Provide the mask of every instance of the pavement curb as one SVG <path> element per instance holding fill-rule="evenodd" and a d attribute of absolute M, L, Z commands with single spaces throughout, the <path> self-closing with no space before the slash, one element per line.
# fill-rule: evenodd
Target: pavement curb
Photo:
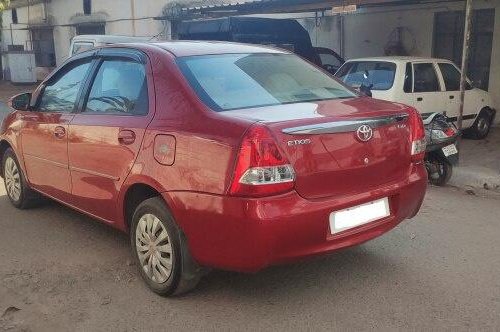
<path fill-rule="evenodd" d="M 500 171 L 496 171 L 492 169 L 483 167 L 476 166 L 478 167 L 455 167 L 453 170 L 453 174 L 449 182 L 450 185 L 465 189 L 470 188 L 477 188 L 489 190 L 494 191 L 500 193 Z"/>

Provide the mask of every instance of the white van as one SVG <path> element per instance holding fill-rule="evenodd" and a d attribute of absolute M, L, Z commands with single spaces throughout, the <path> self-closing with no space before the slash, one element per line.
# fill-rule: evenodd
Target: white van
<path fill-rule="evenodd" d="M 106 45 L 118 43 L 130 43 L 141 42 L 156 41 L 155 37 L 135 37 L 115 35 L 78 35 L 73 38 L 70 46 L 69 53 L 69 58 L 75 54 L 86 51 L 93 48 Z"/>

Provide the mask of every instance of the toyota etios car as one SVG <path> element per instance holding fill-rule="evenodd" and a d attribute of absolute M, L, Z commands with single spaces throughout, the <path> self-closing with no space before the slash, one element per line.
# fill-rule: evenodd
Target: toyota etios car
<path fill-rule="evenodd" d="M 134 255 L 142 277 L 153 291 L 163 295 L 183 292 L 195 286 L 206 267 L 253 272 L 272 265 L 330 252 L 370 240 L 388 231 L 405 219 L 413 217 L 420 208 L 425 193 L 427 176 L 423 163 L 425 145 L 422 121 L 415 109 L 404 105 L 361 97 L 318 68 L 285 51 L 241 44 L 201 42 L 171 42 L 154 44 L 117 45 L 81 53 L 70 59 L 46 79 L 34 93 L 18 95 L 9 101 L 13 112 L 6 118 L 1 129 L 0 146 L 1 170 L 10 200 L 18 209 L 32 206 L 40 195 L 52 198 L 129 234 Z"/>

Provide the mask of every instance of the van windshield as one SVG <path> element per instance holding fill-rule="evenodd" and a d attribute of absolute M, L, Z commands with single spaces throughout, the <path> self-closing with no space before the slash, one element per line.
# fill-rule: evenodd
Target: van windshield
<path fill-rule="evenodd" d="M 318 68 L 291 54 L 253 53 L 255 54 L 231 54 L 182 57 L 177 60 L 179 67 L 195 91 L 205 104 L 216 111 L 220 111 L 304 102 L 356 97 L 357 95 Z"/>

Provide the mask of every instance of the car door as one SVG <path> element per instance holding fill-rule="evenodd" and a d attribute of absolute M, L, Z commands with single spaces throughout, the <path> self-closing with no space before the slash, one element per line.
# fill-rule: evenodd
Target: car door
<path fill-rule="evenodd" d="M 445 95 L 443 92 L 437 73 L 437 69 L 435 64 L 431 62 L 415 62 L 413 65 L 413 92 L 408 101 L 408 103 L 415 107 L 421 114 L 425 114 L 437 112 L 443 114 L 446 110 Z"/>
<path fill-rule="evenodd" d="M 453 63 L 437 63 L 445 86 L 446 92 L 445 98 L 447 103 L 446 107 L 447 115 L 455 121 L 458 119 L 460 108 L 460 84 L 461 74 L 458 68 Z M 470 84 L 466 82 L 465 100 L 463 118 L 463 127 L 471 127 L 477 112 L 477 106 L 474 105 L 474 93 Z"/>
<path fill-rule="evenodd" d="M 69 150 L 69 161 L 71 173 L 73 199 L 76 206 L 88 213 L 110 222 L 116 221 L 117 215 L 115 207 L 119 190 L 130 171 L 138 154 L 145 131 L 153 116 L 154 104 L 148 95 L 148 91 L 153 92 L 152 74 L 146 61 L 146 56 L 138 51 L 114 49 L 104 49 L 99 52 L 99 64 L 87 89 L 86 95 L 78 112 L 70 123 Z"/>
<path fill-rule="evenodd" d="M 74 116 L 74 112 L 81 89 L 89 72 L 91 61 L 90 57 L 69 63 L 60 69 L 45 82 L 40 89 L 29 112 L 22 112 L 21 117 L 22 122 L 21 135 L 21 142 L 26 171 L 29 181 L 34 188 L 56 199 L 67 201 L 71 191 L 71 186 L 68 162 L 68 144 L 67 137 L 69 124 Z"/>

